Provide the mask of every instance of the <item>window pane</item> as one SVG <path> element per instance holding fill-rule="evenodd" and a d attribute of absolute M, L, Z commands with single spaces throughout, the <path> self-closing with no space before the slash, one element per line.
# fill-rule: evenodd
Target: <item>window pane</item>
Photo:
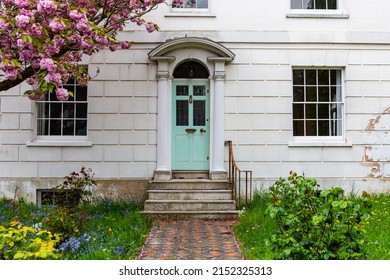
<path fill-rule="evenodd" d="M 88 107 L 87 103 L 77 103 L 76 106 L 76 118 L 85 118 L 86 120 L 87 116 L 87 105 Z"/>
<path fill-rule="evenodd" d="M 87 134 L 87 121 L 85 120 L 77 120 L 76 123 L 76 128 L 75 135 L 80 136 L 86 136 Z"/>
<path fill-rule="evenodd" d="M 48 135 L 49 131 L 48 132 L 49 122 L 47 119 L 40 119 L 38 120 L 37 121 L 37 135 Z"/>
<path fill-rule="evenodd" d="M 329 119 L 330 117 L 329 104 L 319 104 L 318 107 L 318 118 L 321 119 Z"/>
<path fill-rule="evenodd" d="M 76 98 L 76 101 L 87 101 L 87 87 L 83 87 L 79 86 L 76 88 L 76 92 L 74 93 Z"/>
<path fill-rule="evenodd" d="M 293 70 L 293 84 L 296 85 L 302 85 L 306 84 L 304 82 L 304 70 Z"/>
<path fill-rule="evenodd" d="M 196 8 L 208 8 L 208 0 L 198 0 L 198 7 Z"/>
<path fill-rule="evenodd" d="M 330 70 L 331 81 L 331 85 L 341 85 L 341 71 L 337 70 Z"/>
<path fill-rule="evenodd" d="M 316 0 L 315 3 L 315 8 L 318 9 L 326 9 L 326 0 Z"/>
<path fill-rule="evenodd" d="M 50 118 L 61 118 L 62 116 L 62 103 L 51 103 L 50 106 Z"/>
<path fill-rule="evenodd" d="M 189 95 L 188 86 L 177 86 L 176 89 L 176 95 L 179 96 L 187 96 Z"/>
<path fill-rule="evenodd" d="M 179 126 L 188 126 L 188 118 L 189 106 L 188 101 L 184 100 L 177 100 L 176 103 L 176 125 Z"/>
<path fill-rule="evenodd" d="M 329 85 L 329 70 L 319 70 L 318 73 L 318 85 Z"/>
<path fill-rule="evenodd" d="M 308 119 L 317 119 L 317 105 L 315 104 L 306 104 L 305 107 L 305 118 Z"/>
<path fill-rule="evenodd" d="M 328 0 L 328 9 L 337 9 L 337 0 Z"/>
<path fill-rule="evenodd" d="M 317 71 L 315 70 L 306 70 L 306 85 L 317 85 Z"/>
<path fill-rule="evenodd" d="M 61 120 L 50 120 L 49 125 L 49 134 L 47 135 L 62 135 L 61 130 Z"/>
<path fill-rule="evenodd" d="M 314 9 L 314 0 L 303 0 L 303 9 Z"/>
<path fill-rule="evenodd" d="M 202 100 L 197 100 L 193 102 L 193 111 L 194 109 L 193 118 L 193 122 L 194 126 L 205 126 L 206 124 L 206 101 Z"/>
<path fill-rule="evenodd" d="M 306 136 L 317 136 L 317 132 L 316 121 L 306 121 Z"/>
<path fill-rule="evenodd" d="M 327 121 L 318 121 L 318 135 L 321 136 L 330 136 L 329 127 L 329 120 L 325 120 Z"/>
<path fill-rule="evenodd" d="M 329 100 L 329 87 L 320 87 L 318 88 L 319 96 L 319 101 L 322 102 L 329 102 L 330 98 Z"/>
<path fill-rule="evenodd" d="M 63 135 L 69 136 L 73 136 L 74 134 L 75 129 L 74 125 L 74 123 L 75 125 L 74 120 L 64 120 L 63 123 Z"/>
<path fill-rule="evenodd" d="M 331 136 L 338 136 L 342 135 L 342 121 L 340 120 L 334 120 L 336 121 L 331 121 Z"/>
<path fill-rule="evenodd" d="M 294 120 L 299 119 L 304 119 L 304 104 L 293 104 L 293 118 Z"/>
<path fill-rule="evenodd" d="M 340 102 L 342 101 L 341 96 L 341 87 L 337 86 L 339 87 L 331 87 L 331 101 L 334 102 Z"/>
<path fill-rule="evenodd" d="M 291 0 L 291 9 L 302 9 L 302 0 Z"/>
<path fill-rule="evenodd" d="M 304 125 L 304 121 L 294 121 L 293 124 L 293 135 L 296 136 L 305 136 L 304 130 L 305 131 Z"/>
<path fill-rule="evenodd" d="M 205 96 L 206 94 L 206 87 L 204 86 L 193 86 L 193 92 L 194 96 Z"/>
<path fill-rule="evenodd" d="M 293 91 L 293 101 L 296 102 L 300 102 L 304 101 L 304 87 L 298 87 L 294 86 Z"/>
<path fill-rule="evenodd" d="M 317 88 L 315 87 L 307 87 L 306 90 L 306 101 L 309 102 L 316 102 L 317 100 Z"/>
<path fill-rule="evenodd" d="M 75 104 L 72 102 L 68 103 L 64 103 L 63 106 L 63 118 L 74 118 L 74 108 Z"/>

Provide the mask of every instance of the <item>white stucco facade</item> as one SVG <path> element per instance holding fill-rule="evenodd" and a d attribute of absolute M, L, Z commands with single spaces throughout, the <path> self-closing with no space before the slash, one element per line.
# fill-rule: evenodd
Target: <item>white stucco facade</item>
<path fill-rule="evenodd" d="M 210 141 L 210 173 L 219 174 L 226 172 L 227 150 L 222 144 L 227 140 L 233 140 L 235 157 L 241 167 L 253 171 L 255 186 L 259 188 L 268 186 L 279 177 L 285 177 L 293 171 L 317 178 L 324 187 L 341 186 L 349 190 L 386 191 L 390 190 L 390 17 L 390 2 L 383 0 L 339 0 L 338 10 L 290 10 L 290 0 L 268 1 L 209 0 L 209 10 L 172 10 L 167 6 L 161 6 L 147 17 L 160 25 L 160 31 L 150 34 L 131 26 L 120 34 L 120 38 L 136 42 L 130 50 L 102 51 L 87 59 L 88 68 L 92 76 L 99 69 L 99 73 L 88 86 L 88 133 L 84 139 L 58 139 L 41 141 L 36 136 L 37 105 L 22 95 L 27 85 L 19 86 L 0 94 L 0 195 L 12 196 L 17 185 L 22 194 L 35 201 L 37 189 L 53 186 L 67 174 L 84 166 L 91 168 L 99 180 L 151 180 L 157 174 L 170 177 L 172 147 L 170 142 L 172 118 L 172 91 L 173 71 L 184 60 L 197 60 L 209 70 L 211 128 Z M 295 137 L 293 125 L 293 69 L 335 69 L 341 73 L 342 111 L 340 118 L 342 129 L 338 137 Z"/>

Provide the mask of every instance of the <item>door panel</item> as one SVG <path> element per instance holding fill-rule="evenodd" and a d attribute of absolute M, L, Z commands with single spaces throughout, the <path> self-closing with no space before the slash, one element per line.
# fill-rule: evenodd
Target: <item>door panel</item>
<path fill-rule="evenodd" d="M 172 155 L 172 170 L 209 170 L 209 122 L 209 91 L 207 82 L 173 82 L 173 104 Z"/>

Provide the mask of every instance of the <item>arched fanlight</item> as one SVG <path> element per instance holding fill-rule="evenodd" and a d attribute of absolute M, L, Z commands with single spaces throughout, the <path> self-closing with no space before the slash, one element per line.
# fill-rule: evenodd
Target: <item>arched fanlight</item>
<path fill-rule="evenodd" d="M 176 78 L 187 78 L 208 79 L 209 77 L 209 72 L 207 68 L 199 62 L 191 60 L 192 61 L 187 61 L 183 62 L 177 66 L 173 73 L 173 77 Z"/>

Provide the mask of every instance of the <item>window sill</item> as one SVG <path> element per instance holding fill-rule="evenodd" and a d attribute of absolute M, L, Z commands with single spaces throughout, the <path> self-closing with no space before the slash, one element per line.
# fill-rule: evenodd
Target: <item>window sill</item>
<path fill-rule="evenodd" d="M 209 18 L 215 18 L 216 16 L 216 14 L 208 12 L 201 12 L 203 11 L 197 12 L 185 12 L 179 11 L 177 12 L 171 12 L 167 14 L 163 15 L 166 17 L 192 17 Z"/>
<path fill-rule="evenodd" d="M 30 141 L 26 143 L 27 148 L 28 147 L 90 147 L 92 146 L 92 142 L 84 140 L 63 141 L 59 140 L 33 140 L 35 141 Z"/>
<path fill-rule="evenodd" d="M 349 14 L 345 13 L 341 11 L 328 11 L 320 10 L 316 11 L 310 10 L 311 11 L 303 10 L 291 10 L 290 12 L 286 14 L 287 19 L 288 18 L 306 18 L 327 19 L 349 19 Z"/>
<path fill-rule="evenodd" d="M 352 143 L 345 141 L 306 141 L 292 140 L 294 141 L 290 141 L 288 144 L 289 147 L 352 147 Z"/>

